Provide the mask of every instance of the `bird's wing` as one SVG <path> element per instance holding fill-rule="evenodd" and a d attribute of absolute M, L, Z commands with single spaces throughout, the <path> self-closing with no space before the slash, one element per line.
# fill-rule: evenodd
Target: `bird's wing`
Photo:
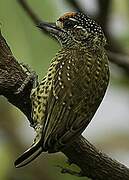
<path fill-rule="evenodd" d="M 91 76 L 93 72 L 94 68 L 93 67 L 93 62 L 88 61 L 85 59 L 84 61 L 84 55 L 81 54 L 78 61 L 73 52 L 73 55 L 70 54 L 62 58 L 56 67 L 56 72 L 53 83 L 51 91 L 49 95 L 48 103 L 47 108 L 47 116 L 42 135 L 44 140 L 44 146 L 49 147 L 56 143 L 60 141 L 60 144 L 69 141 L 70 137 L 74 137 L 76 134 L 80 134 L 85 128 L 88 124 L 88 119 L 86 116 L 88 108 L 87 103 L 87 98 L 89 98 L 90 94 L 89 88 L 90 82 L 88 81 L 92 81 Z"/>

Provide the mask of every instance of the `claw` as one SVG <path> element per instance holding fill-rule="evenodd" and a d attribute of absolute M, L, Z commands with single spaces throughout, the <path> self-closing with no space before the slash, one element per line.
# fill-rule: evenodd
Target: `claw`
<path fill-rule="evenodd" d="M 15 94 L 20 94 L 24 89 L 29 82 L 30 81 L 32 81 L 33 89 L 37 87 L 38 83 L 38 76 L 35 71 L 34 71 L 29 67 L 30 66 L 26 64 L 26 66 L 24 63 L 20 63 L 21 66 L 25 72 L 27 76 L 23 83 L 21 85 L 16 91 Z"/>
<path fill-rule="evenodd" d="M 62 167 L 63 166 L 58 165 L 57 168 L 58 166 L 61 170 L 61 173 L 66 174 L 66 173 L 69 174 L 79 177 L 83 177 L 84 175 L 80 173 L 82 172 L 77 172 L 71 169 Z"/>

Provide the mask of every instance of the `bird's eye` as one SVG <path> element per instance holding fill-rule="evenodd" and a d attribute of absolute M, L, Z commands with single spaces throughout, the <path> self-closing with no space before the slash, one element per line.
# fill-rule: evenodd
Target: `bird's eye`
<path fill-rule="evenodd" d="M 72 28 L 78 23 L 75 21 L 71 20 L 67 19 L 69 20 L 65 20 L 63 24 L 63 27 L 66 28 Z"/>

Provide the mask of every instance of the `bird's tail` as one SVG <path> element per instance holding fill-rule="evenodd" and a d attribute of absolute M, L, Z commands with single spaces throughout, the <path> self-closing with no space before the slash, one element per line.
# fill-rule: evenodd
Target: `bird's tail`
<path fill-rule="evenodd" d="M 21 156 L 18 157 L 14 164 L 15 164 L 15 167 L 18 168 L 22 167 L 28 164 L 38 157 L 43 151 L 43 149 L 40 142 L 36 143 L 35 145 L 35 143 L 30 146 L 30 148 L 24 152 Z"/>

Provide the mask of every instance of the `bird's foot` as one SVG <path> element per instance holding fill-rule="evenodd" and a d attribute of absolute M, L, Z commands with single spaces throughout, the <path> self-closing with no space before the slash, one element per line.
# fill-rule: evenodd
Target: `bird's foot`
<path fill-rule="evenodd" d="M 66 162 L 68 165 L 72 165 L 74 163 L 71 159 L 67 159 Z"/>
<path fill-rule="evenodd" d="M 61 173 L 67 173 L 75 176 L 82 177 L 83 177 L 83 174 L 81 172 L 77 172 L 68 168 L 64 168 L 64 167 L 58 165 L 57 168 L 58 166 L 61 170 Z"/>
<path fill-rule="evenodd" d="M 29 82 L 32 81 L 33 87 L 34 88 L 36 88 L 38 84 L 38 77 L 35 71 L 34 71 L 30 68 L 28 64 L 20 63 L 20 65 L 23 69 L 27 75 L 27 76 L 21 86 L 16 90 L 15 94 L 20 94 L 24 89 Z"/>

